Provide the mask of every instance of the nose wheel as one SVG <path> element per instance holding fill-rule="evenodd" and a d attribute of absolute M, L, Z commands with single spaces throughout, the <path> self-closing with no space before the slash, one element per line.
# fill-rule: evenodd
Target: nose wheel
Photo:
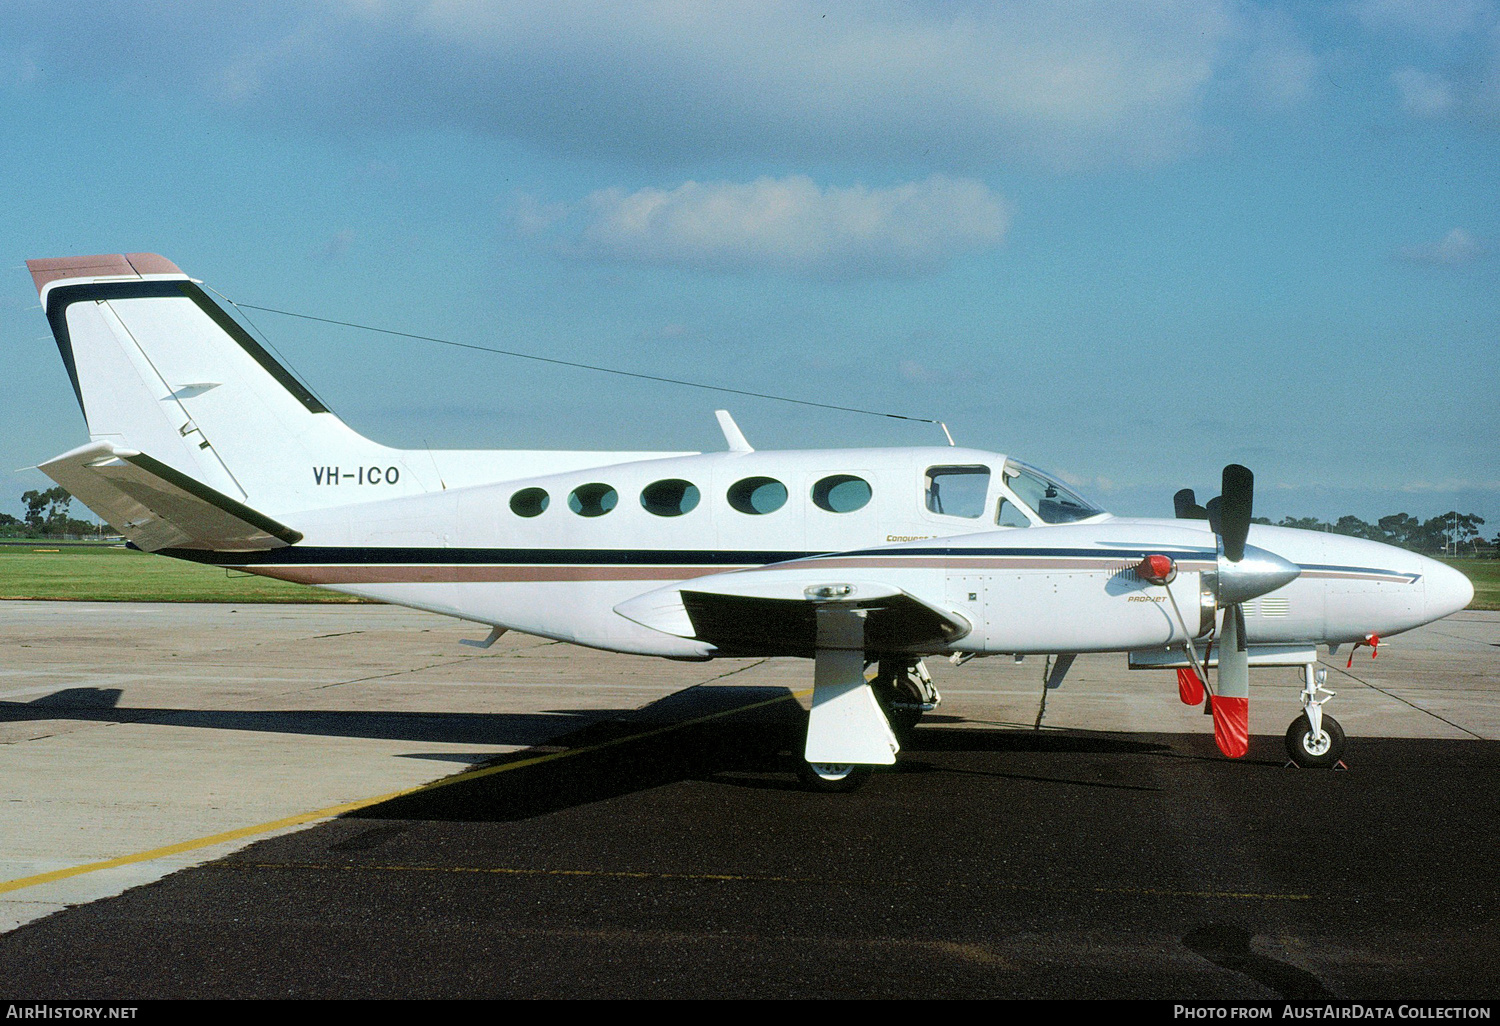
<path fill-rule="evenodd" d="M 1335 766 L 1341 759 L 1345 746 L 1345 735 L 1337 720 L 1326 714 L 1321 717 L 1321 729 L 1315 733 L 1308 715 L 1303 714 L 1293 721 L 1284 737 L 1289 758 L 1299 766 L 1305 768 L 1329 768 Z"/>
<path fill-rule="evenodd" d="M 1335 694 L 1324 687 L 1327 672 L 1310 664 L 1304 667 L 1304 687 L 1300 696 L 1304 711 L 1288 728 L 1285 738 L 1286 749 L 1289 757 L 1296 765 L 1305 768 L 1330 768 L 1339 764 L 1345 748 L 1345 735 L 1338 721 L 1323 712 L 1323 704 Z"/>

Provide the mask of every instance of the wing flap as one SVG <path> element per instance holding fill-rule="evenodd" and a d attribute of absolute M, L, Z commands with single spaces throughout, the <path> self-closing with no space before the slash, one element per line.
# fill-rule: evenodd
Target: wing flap
<path fill-rule="evenodd" d="M 214 551 L 260 551 L 284 547 L 301 540 L 302 534 L 145 454 L 98 441 L 56 457 L 38 467 L 138 547 L 149 552 L 172 548 L 204 549 Z"/>
<path fill-rule="evenodd" d="M 817 646 L 817 609 L 824 604 L 814 600 L 784 599 L 683 590 L 682 602 L 698 639 L 714 645 L 722 654 L 814 656 Z M 952 641 L 968 633 L 969 627 L 954 614 L 943 613 L 903 592 L 892 596 L 837 604 L 866 610 L 864 642 L 869 651 L 901 651 Z"/>
<path fill-rule="evenodd" d="M 871 651 L 907 651 L 945 645 L 968 634 L 972 626 L 959 614 L 938 608 L 897 587 L 880 582 L 858 580 L 837 585 L 833 594 L 827 594 L 826 571 L 780 567 L 698 578 L 686 586 L 673 586 L 636 597 L 615 607 L 617 613 L 647 627 L 714 645 L 722 655 L 782 655 L 812 657 L 817 649 L 817 609 L 831 606 L 865 610 L 865 642 Z"/>

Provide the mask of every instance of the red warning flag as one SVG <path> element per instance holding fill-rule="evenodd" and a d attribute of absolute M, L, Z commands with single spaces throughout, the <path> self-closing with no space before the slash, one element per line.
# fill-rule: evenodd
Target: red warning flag
<path fill-rule="evenodd" d="M 1248 698 L 1217 695 L 1213 697 L 1212 710 L 1216 743 L 1221 752 L 1230 758 L 1241 758 L 1248 752 Z"/>
<path fill-rule="evenodd" d="M 1193 667 L 1177 668 L 1177 673 L 1180 700 L 1185 704 L 1191 706 L 1201 705 L 1204 699 L 1204 683 Z"/>

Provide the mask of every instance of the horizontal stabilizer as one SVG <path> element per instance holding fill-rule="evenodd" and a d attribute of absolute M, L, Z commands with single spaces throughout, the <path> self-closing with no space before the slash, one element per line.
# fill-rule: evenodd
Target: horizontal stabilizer
<path fill-rule="evenodd" d="M 38 467 L 133 543 L 145 551 L 179 548 L 240 552 L 276 549 L 299 542 L 303 535 L 143 453 L 116 447 L 106 442 L 94 442 L 70 451 Z"/>

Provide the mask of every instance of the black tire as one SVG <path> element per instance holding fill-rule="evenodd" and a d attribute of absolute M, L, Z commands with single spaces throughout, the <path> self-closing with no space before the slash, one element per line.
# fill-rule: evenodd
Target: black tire
<path fill-rule="evenodd" d="M 1299 766 L 1305 768 L 1330 768 L 1338 763 L 1345 748 L 1346 741 L 1344 733 L 1337 720 L 1325 714 L 1322 718 L 1322 738 L 1314 739 L 1311 735 L 1311 725 L 1308 716 L 1304 713 L 1291 723 L 1285 737 L 1286 748 L 1289 758 Z"/>
<path fill-rule="evenodd" d="M 875 691 L 877 699 L 892 729 L 899 737 L 903 737 L 916 726 L 924 714 L 920 707 L 924 698 L 912 683 L 904 679 L 877 681 Z"/>
<path fill-rule="evenodd" d="M 861 787 L 872 776 L 872 766 L 856 764 L 814 764 L 799 760 L 798 775 L 804 787 L 808 790 L 820 793 L 849 793 Z"/>

